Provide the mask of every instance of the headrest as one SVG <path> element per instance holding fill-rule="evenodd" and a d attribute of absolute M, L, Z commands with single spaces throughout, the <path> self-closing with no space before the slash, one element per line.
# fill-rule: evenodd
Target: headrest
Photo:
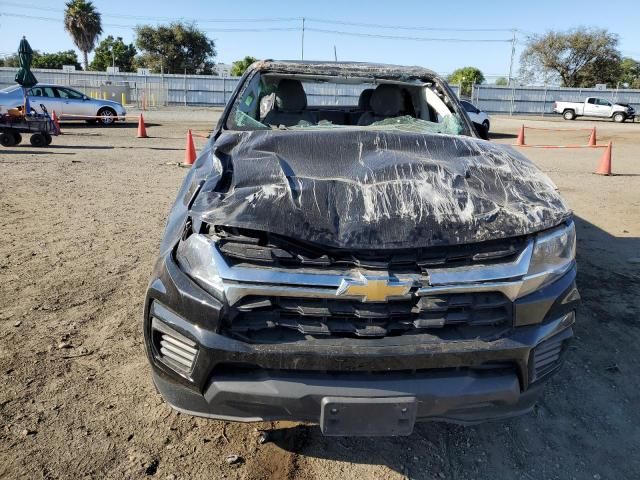
<path fill-rule="evenodd" d="M 361 93 L 359 97 L 358 104 L 358 109 L 361 110 L 367 111 L 371 109 L 371 105 L 370 102 L 372 94 L 374 90 L 372 89 L 366 89 L 361 92 Z"/>
<path fill-rule="evenodd" d="M 279 111 L 293 113 L 300 112 L 306 108 L 307 104 L 307 98 L 302 85 L 300 81 L 293 79 L 281 79 L 276 90 L 276 105 Z"/>
<path fill-rule="evenodd" d="M 401 89 L 398 86 L 389 84 L 382 84 L 377 87 L 372 94 L 370 102 L 374 114 L 381 116 L 398 116 L 404 107 L 404 101 Z"/>

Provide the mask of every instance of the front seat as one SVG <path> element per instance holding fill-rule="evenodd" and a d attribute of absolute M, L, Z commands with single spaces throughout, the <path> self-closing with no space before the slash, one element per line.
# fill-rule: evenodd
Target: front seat
<path fill-rule="evenodd" d="M 313 124 L 316 123 L 314 115 L 312 113 L 305 110 L 307 106 L 307 98 L 301 82 L 294 79 L 281 79 L 277 87 L 275 94 L 275 104 L 273 109 L 267 113 L 262 123 L 274 126 L 292 126 L 297 125 L 302 119 Z"/>
<path fill-rule="evenodd" d="M 371 112 L 365 112 L 358 121 L 358 125 L 363 126 L 369 125 L 375 122 L 388 118 L 397 117 L 403 112 L 404 106 L 404 98 L 401 90 L 398 86 L 389 84 L 381 84 L 373 92 L 370 100 Z"/>

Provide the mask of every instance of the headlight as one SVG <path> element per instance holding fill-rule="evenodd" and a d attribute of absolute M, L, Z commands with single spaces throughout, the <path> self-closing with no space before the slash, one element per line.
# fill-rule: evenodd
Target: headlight
<path fill-rule="evenodd" d="M 189 236 L 186 240 L 180 241 L 176 253 L 176 260 L 181 269 L 201 287 L 221 300 L 223 295 L 223 283 L 220 277 L 214 261 L 214 242 L 201 235 L 194 235 Z"/>
<path fill-rule="evenodd" d="M 520 296 L 526 295 L 551 283 L 566 273 L 571 267 L 575 261 L 576 241 L 575 226 L 572 221 L 568 226 L 558 228 L 550 232 L 539 235 L 535 240 L 534 248 L 527 274 L 524 279 L 520 292 Z"/>

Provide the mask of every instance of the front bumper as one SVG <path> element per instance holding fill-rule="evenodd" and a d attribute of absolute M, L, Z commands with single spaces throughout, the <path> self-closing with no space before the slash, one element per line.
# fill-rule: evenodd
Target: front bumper
<path fill-rule="evenodd" d="M 554 283 L 515 302 L 514 309 L 526 325 L 510 329 L 495 339 L 442 342 L 420 342 L 419 336 L 402 336 L 377 339 L 339 340 L 327 343 L 294 342 L 278 344 L 250 344 L 218 334 L 218 320 L 226 307 L 193 282 L 178 268 L 170 254 L 159 261 L 147 294 L 144 329 L 147 351 L 152 366 L 154 383 L 167 402 L 176 409 L 193 415 L 237 421 L 287 420 L 321 422 L 323 400 L 327 398 L 414 398 L 416 406 L 415 420 L 444 420 L 459 423 L 472 423 L 522 414 L 532 409 L 542 390 L 543 384 L 560 365 L 562 356 L 544 375 L 537 374 L 533 359 L 536 346 L 557 340 L 563 351 L 572 335 L 572 326 L 578 297 L 575 285 L 575 267 Z M 151 328 L 153 316 L 197 345 L 197 353 L 191 370 L 178 372 L 160 358 Z"/>

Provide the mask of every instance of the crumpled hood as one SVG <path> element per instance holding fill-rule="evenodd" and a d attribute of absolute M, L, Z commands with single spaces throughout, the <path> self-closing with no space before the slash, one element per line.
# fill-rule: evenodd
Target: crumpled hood
<path fill-rule="evenodd" d="M 331 247 L 363 249 L 412 248 L 448 244 L 461 244 L 528 234 L 555 226 L 571 215 L 552 182 L 527 159 L 512 148 L 469 137 L 360 129 L 304 130 L 233 132 L 224 132 L 212 147 L 213 168 L 191 208 L 193 217 L 212 224 L 266 231 Z"/>

